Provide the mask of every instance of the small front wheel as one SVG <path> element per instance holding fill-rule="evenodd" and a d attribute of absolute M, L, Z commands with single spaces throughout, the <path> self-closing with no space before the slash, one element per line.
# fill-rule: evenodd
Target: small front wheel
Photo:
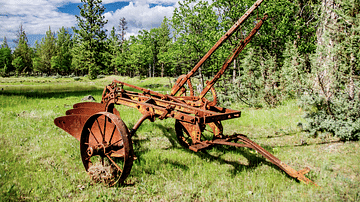
<path fill-rule="evenodd" d="M 117 116 L 108 112 L 100 112 L 91 116 L 86 122 L 81 133 L 80 146 L 82 162 L 87 172 L 94 181 L 103 183 L 112 186 L 118 183 L 123 183 L 129 174 L 131 170 L 134 158 L 134 154 L 130 135 L 128 129 L 122 120 Z"/>

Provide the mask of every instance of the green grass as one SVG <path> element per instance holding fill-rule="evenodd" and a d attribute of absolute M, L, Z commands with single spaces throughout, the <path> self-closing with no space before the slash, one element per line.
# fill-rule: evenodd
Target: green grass
<path fill-rule="evenodd" d="M 86 77 L 81 77 L 79 81 L 76 81 L 72 78 L 60 78 L 56 79 L 51 77 L 20 77 L 0 78 L 0 93 L 5 94 L 25 94 L 42 93 L 57 92 L 55 93 L 64 92 L 78 92 L 94 90 L 103 90 L 105 86 L 111 83 L 115 79 L 138 86 L 145 88 L 150 88 L 155 91 L 166 93 L 170 92 L 172 84 L 174 83 L 173 78 L 153 78 L 151 79 L 135 77 L 133 78 L 117 76 L 107 76 L 101 79 L 90 80 Z"/>
<path fill-rule="evenodd" d="M 151 121 L 145 121 L 133 139 L 135 153 L 138 158 L 134 163 L 131 173 L 124 186 L 110 188 L 92 182 L 85 172 L 81 161 L 78 141 L 70 135 L 54 125 L 54 118 L 65 115 L 65 111 L 69 109 L 83 97 L 90 94 L 94 96 L 97 101 L 101 100 L 102 88 L 107 84 L 111 83 L 113 76 L 97 80 L 89 81 L 84 78 L 79 82 L 68 79 L 38 78 L 1 78 L 0 88 L 7 86 L 0 94 L 0 201 L 126 201 L 360 201 L 360 195 L 360 142 L 339 142 L 336 138 L 318 139 L 310 139 L 296 126 L 301 120 L 302 110 L 298 108 L 295 101 L 290 101 L 284 105 L 274 109 L 259 109 L 243 108 L 236 103 L 229 108 L 242 110 L 242 118 L 223 121 L 225 134 L 240 133 L 245 134 L 280 159 L 297 170 L 308 167 L 312 170 L 307 176 L 318 184 L 321 188 L 297 182 L 252 150 L 244 148 L 218 147 L 202 152 L 196 153 L 182 148 L 176 141 L 173 119 Z M 170 90 L 163 85 L 169 84 L 169 79 L 158 78 L 142 80 L 135 78 L 125 78 L 115 77 L 120 80 L 144 87 L 154 84 L 155 90 L 165 92 Z M 122 106 L 116 106 L 126 124 L 130 129 L 141 116 L 136 110 Z M 70 86 L 84 85 L 82 89 L 67 90 Z M 21 84 L 29 86 L 23 91 L 16 90 Z M 93 81 L 96 88 L 91 88 L 88 83 Z M 57 86 L 48 91 L 47 86 Z"/>

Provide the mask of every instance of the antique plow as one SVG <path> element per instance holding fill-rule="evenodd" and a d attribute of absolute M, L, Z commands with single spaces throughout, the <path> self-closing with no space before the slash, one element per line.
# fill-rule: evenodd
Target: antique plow
<path fill-rule="evenodd" d="M 71 110 L 66 111 L 66 116 L 59 117 L 54 120 L 55 124 L 79 140 L 82 161 L 87 172 L 97 181 L 103 181 L 110 185 L 117 183 L 123 183 L 129 174 L 133 163 L 136 158 L 134 154 L 131 139 L 142 123 L 146 120 L 164 119 L 171 118 L 175 119 L 175 128 L 177 139 L 182 146 L 196 152 L 210 148 L 217 145 L 225 145 L 250 148 L 255 150 L 290 176 L 306 183 L 316 184 L 304 176 L 310 169 L 305 169 L 297 171 L 284 163 L 260 146 L 242 134 L 224 135 L 222 121 L 240 117 L 242 112 L 217 106 L 217 96 L 213 86 L 233 61 L 255 35 L 266 19 L 266 15 L 258 21 L 255 27 L 245 39 L 241 41 L 237 47 L 225 62 L 220 70 L 213 79 L 207 82 L 205 87 L 199 95 L 195 96 L 190 78 L 207 59 L 215 52 L 218 47 L 232 35 L 256 8 L 261 4 L 263 0 L 258 0 L 230 29 L 208 52 L 188 74 L 180 76 L 173 87 L 170 94 L 165 95 L 160 93 L 115 80 L 103 90 L 101 103 L 87 102 L 75 104 Z M 123 105 L 137 109 L 143 115 L 130 131 L 120 117 L 120 114 L 113 105 Z M 204 138 L 204 131 L 210 131 L 212 139 L 208 140 Z M 205 97 L 209 90 L 213 96 L 212 101 Z M 124 87 L 133 89 L 140 92 L 127 91 Z"/>

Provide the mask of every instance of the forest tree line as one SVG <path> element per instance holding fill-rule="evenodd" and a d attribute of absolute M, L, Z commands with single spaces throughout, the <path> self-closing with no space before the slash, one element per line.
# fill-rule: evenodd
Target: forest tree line
<path fill-rule="evenodd" d="M 236 45 L 249 34 L 251 30 L 265 13 L 269 16 L 258 33 L 225 73 L 217 85 L 220 89 L 219 100 L 224 103 L 240 100 L 247 105 L 257 107 L 263 105 L 276 106 L 288 98 L 298 98 L 304 109 L 308 111 L 306 128 L 314 135 L 319 131 L 329 131 L 344 139 L 360 139 L 360 95 L 359 86 L 360 68 L 359 64 L 360 56 L 360 2 L 356 0 L 293 0 L 270 0 L 264 2 L 223 46 L 202 65 L 196 76 L 201 83 L 215 75 Z M 25 31 L 21 25 L 17 34 L 16 46 L 14 50 L 9 49 L 5 38 L 0 50 L 0 72 L 1 76 L 18 75 L 70 75 L 87 75 L 92 79 L 101 74 L 114 74 L 126 76 L 157 77 L 169 76 L 174 77 L 188 73 L 194 66 L 217 41 L 246 11 L 254 2 L 254 0 L 218 0 L 211 3 L 206 1 L 186 0 L 179 2 L 179 7 L 175 9 L 171 20 L 165 17 L 159 27 L 140 31 L 138 35 L 126 39 L 127 23 L 125 18 L 120 18 L 118 23 L 109 32 L 103 28 L 107 22 L 102 15 L 105 9 L 99 0 L 81 0 L 84 4 L 80 8 L 80 14 L 77 18 L 78 26 L 72 29 L 74 34 L 70 34 L 70 28 L 62 28 L 55 33 L 49 28 L 43 39 L 32 47 L 29 46 Z"/>
<path fill-rule="evenodd" d="M 78 23 L 77 28 L 62 28 L 54 32 L 50 27 L 43 38 L 32 47 L 28 43 L 25 30 L 20 25 L 15 42 L 16 46 L 14 50 L 9 50 L 6 37 L 3 41 L 1 63 L 1 72 L 2 76 L 13 74 L 17 75 L 43 73 L 50 75 L 58 74 L 63 75 L 74 73 L 78 75 L 88 74 L 93 77 L 99 74 L 120 74 L 128 76 L 176 76 L 188 72 L 197 62 L 216 42 L 246 11 L 253 4 L 255 0 L 220 0 L 210 4 L 206 1 L 187 0 L 180 2 L 180 7 L 175 10 L 171 19 L 164 18 L 160 27 L 140 31 L 138 35 L 125 40 L 126 28 L 126 18 L 119 19 L 119 24 L 114 26 L 112 30 L 107 31 L 102 28 L 107 23 L 103 16 L 104 8 L 99 0 L 83 0 L 84 4 L 81 8 L 80 16 L 76 16 Z M 202 67 L 202 74 L 209 76 L 216 72 L 238 42 L 249 33 L 258 20 L 266 12 L 270 16 L 259 33 L 248 47 L 241 55 L 234 65 L 234 69 L 228 74 L 240 75 L 243 69 L 244 59 L 249 54 L 262 54 L 266 52 L 267 57 L 274 57 L 277 66 L 282 67 L 285 57 L 285 50 L 294 46 L 301 56 L 308 58 L 315 50 L 317 45 L 316 32 L 319 21 L 319 2 L 313 1 L 289 1 L 285 0 L 277 1 L 270 0 L 263 3 L 260 7 L 223 48 L 207 62 Z M 91 4 L 94 9 L 89 8 L 89 2 L 99 2 Z M 307 66 L 311 65 L 307 62 Z"/>

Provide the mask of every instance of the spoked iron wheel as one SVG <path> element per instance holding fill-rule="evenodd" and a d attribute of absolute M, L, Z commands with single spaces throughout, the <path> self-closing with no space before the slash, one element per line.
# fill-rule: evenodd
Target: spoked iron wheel
<path fill-rule="evenodd" d="M 133 163 L 134 157 L 132 145 L 128 129 L 122 120 L 117 116 L 108 112 L 101 112 L 93 115 L 87 120 L 83 128 L 80 141 L 81 156 L 85 169 L 94 181 L 103 183 L 112 186 L 118 183 L 123 183 L 129 174 Z"/>

